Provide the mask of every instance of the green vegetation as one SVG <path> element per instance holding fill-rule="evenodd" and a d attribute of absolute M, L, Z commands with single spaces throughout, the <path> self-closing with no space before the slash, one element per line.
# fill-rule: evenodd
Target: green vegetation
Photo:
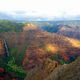
<path fill-rule="evenodd" d="M 15 22 L 13 21 L 4 20 L 0 20 L 0 32 L 10 32 L 8 31 L 14 32 L 12 31 L 18 32 L 22 31 L 22 28 L 24 24 Z"/>
<path fill-rule="evenodd" d="M 12 59 L 8 61 L 6 68 L 6 69 L 8 73 L 12 73 L 13 75 L 13 77 L 17 77 L 23 79 L 24 79 L 24 78 L 26 75 L 26 73 L 22 67 L 17 65 L 15 62 L 15 59 L 13 57 Z"/>
<path fill-rule="evenodd" d="M 50 57 L 52 58 L 49 59 L 57 61 L 61 64 L 63 65 L 64 64 L 68 64 L 72 61 L 66 60 L 63 58 L 62 57 L 60 54 L 56 54 Z"/>
<path fill-rule="evenodd" d="M 16 57 L 17 52 L 17 48 L 10 48 L 10 53 L 11 55 L 10 56 Z"/>
<path fill-rule="evenodd" d="M 24 79 L 27 73 L 26 70 L 25 72 L 21 64 L 23 57 L 25 49 L 20 53 L 19 52 L 20 56 L 19 54 L 18 58 L 16 57 L 18 49 L 16 47 L 14 48 L 9 48 L 10 55 L 9 56 L 6 61 L 7 61 L 5 69 L 8 71 L 6 72 L 13 74 L 13 77 L 17 77 L 21 79 L 22 80 Z M 17 60 L 18 60 L 18 61 L 17 62 Z"/>
<path fill-rule="evenodd" d="M 9 48 L 9 53 L 10 53 L 9 57 L 5 57 L 5 56 L 0 57 L 0 67 L 4 68 L 8 74 L 11 74 L 12 77 L 14 78 L 19 78 L 20 80 L 24 80 L 25 77 L 26 77 L 27 74 L 27 72 L 23 69 L 23 66 L 21 64 L 19 64 L 19 62 L 21 63 L 22 60 L 23 58 L 23 56 L 24 54 L 23 53 L 24 53 L 25 49 L 20 54 L 18 58 L 19 59 L 18 62 L 15 61 L 18 59 L 16 58 L 17 51 L 18 49 L 17 48 Z M 21 60 L 19 61 L 19 60 Z"/>
<path fill-rule="evenodd" d="M 44 31 L 53 32 L 57 32 L 59 29 L 58 25 L 51 23 L 47 22 L 49 23 L 46 23 L 42 24 L 41 30 L 42 28 Z"/>
<path fill-rule="evenodd" d="M 17 60 L 16 58 L 16 63 L 19 65 L 21 65 L 24 58 L 24 55 L 27 48 L 25 46 L 19 54 Z"/>

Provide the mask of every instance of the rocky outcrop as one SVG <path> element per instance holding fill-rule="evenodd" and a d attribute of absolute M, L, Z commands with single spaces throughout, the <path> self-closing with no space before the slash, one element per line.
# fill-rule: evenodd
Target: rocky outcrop
<path fill-rule="evenodd" d="M 39 28 L 35 25 L 31 23 L 26 24 L 23 28 L 23 31 L 34 30 Z"/>
<path fill-rule="evenodd" d="M 27 75 L 28 76 L 24 79 L 27 80 L 44 80 L 49 74 L 50 76 L 50 74 L 53 70 L 59 66 L 59 65 L 57 61 L 53 61 L 49 59 L 45 59 L 47 60 L 45 61 L 44 62 L 41 66 L 38 66 L 31 70 L 29 72 Z"/>
<path fill-rule="evenodd" d="M 52 75 L 50 75 L 46 78 L 44 79 L 47 80 L 80 80 L 80 57 L 73 62 L 69 64 L 65 64 L 56 68 L 51 74 Z"/>

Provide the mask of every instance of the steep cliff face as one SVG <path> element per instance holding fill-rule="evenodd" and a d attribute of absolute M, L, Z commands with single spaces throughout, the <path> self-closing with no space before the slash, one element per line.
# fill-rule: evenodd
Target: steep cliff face
<path fill-rule="evenodd" d="M 73 62 L 69 64 L 59 65 L 57 62 L 49 60 L 45 60 L 47 61 L 45 62 L 43 67 L 42 68 L 38 67 L 29 72 L 26 78 L 24 79 L 27 80 L 80 80 L 80 57 Z"/>
<path fill-rule="evenodd" d="M 17 60 L 18 59 L 17 61 L 21 63 L 19 64 L 21 64 L 23 60 L 23 64 L 25 68 L 27 63 L 26 59 L 27 60 L 31 61 L 29 62 L 32 63 L 30 62 L 37 64 L 39 60 L 40 63 L 42 63 L 43 59 L 47 57 L 49 58 L 49 57 L 54 55 L 55 54 L 61 54 L 59 55 L 61 59 L 62 58 L 65 58 L 65 60 L 75 59 L 76 56 L 80 55 L 80 41 L 75 39 L 74 40 L 70 38 L 66 38 L 65 36 L 58 35 L 55 33 L 51 33 L 35 29 L 36 30 L 30 30 L 23 32 L 9 32 L 1 33 L 1 35 L 7 42 L 10 49 L 10 53 L 12 54 L 13 52 L 14 58 L 15 56 Z M 28 55 L 26 58 L 26 54 Z M 75 41 L 75 45 L 74 43 Z M 36 57 L 33 57 L 34 56 Z"/>
<path fill-rule="evenodd" d="M 50 75 L 46 78 L 44 79 L 47 80 L 80 80 L 80 57 L 73 62 L 69 64 L 65 65 L 65 64 L 56 68 L 51 74 L 52 75 Z"/>
<path fill-rule="evenodd" d="M 72 26 L 62 26 L 57 33 L 60 35 L 62 35 L 72 38 L 79 39 L 80 41 L 80 35 L 79 37 L 80 33 L 80 28 L 79 30 L 76 26 L 75 28 Z"/>
<path fill-rule="evenodd" d="M 0 39 L 0 56 L 4 55 L 5 50 L 4 49 L 4 44 L 2 39 Z"/>

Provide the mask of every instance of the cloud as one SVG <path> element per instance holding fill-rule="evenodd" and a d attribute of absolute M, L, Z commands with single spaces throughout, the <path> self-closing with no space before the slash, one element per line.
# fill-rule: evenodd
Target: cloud
<path fill-rule="evenodd" d="M 12 14 L 13 16 L 20 15 L 18 16 L 23 16 L 24 14 L 25 18 L 27 16 L 34 16 L 39 17 L 37 16 L 42 17 L 54 17 L 52 18 L 60 17 L 64 17 L 80 15 L 80 0 L 0 0 L 0 12 L 3 12 Z"/>

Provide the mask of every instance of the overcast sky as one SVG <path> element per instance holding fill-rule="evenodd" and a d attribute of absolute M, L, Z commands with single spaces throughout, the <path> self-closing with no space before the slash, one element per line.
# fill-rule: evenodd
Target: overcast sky
<path fill-rule="evenodd" d="M 80 15 L 80 0 L 0 0 L 0 12 L 4 12 L 9 13 L 13 15 L 18 15 L 16 14 L 20 15 L 31 16 L 35 16 L 50 17 L 60 17 L 67 16 L 65 17 L 69 16 L 73 16 Z"/>

